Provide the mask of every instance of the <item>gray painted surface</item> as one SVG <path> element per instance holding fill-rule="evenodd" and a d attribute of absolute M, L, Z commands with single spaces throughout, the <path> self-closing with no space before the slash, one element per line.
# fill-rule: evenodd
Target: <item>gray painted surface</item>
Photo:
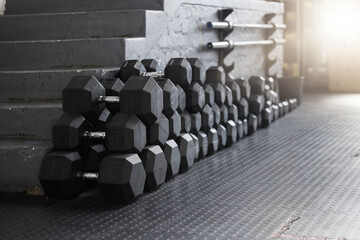
<path fill-rule="evenodd" d="M 40 163 L 45 153 L 48 152 L 51 147 L 51 141 L 39 140 L 15 139 L 0 139 L 0 190 L 4 191 L 21 192 L 41 185 L 39 184 L 38 175 L 40 167 Z"/>
<path fill-rule="evenodd" d="M 120 38 L 111 38 L 109 39 L 90 39 L 68 40 L 29 41 L 23 42 L 0 42 L 0 52 L 2 53 L 0 56 L 0 71 L 9 70 L 31 70 L 48 69 L 81 68 L 95 68 L 112 66 L 118 66 L 123 61 L 124 57 L 123 48 L 124 50 L 124 39 Z"/>
<path fill-rule="evenodd" d="M 54 100 L 61 101 L 61 93 L 63 89 L 73 76 L 78 75 L 92 75 L 99 79 L 104 78 L 110 78 L 114 77 L 118 69 L 105 69 L 76 69 L 33 71 L 6 71 L 0 72 L 0 102 L 19 101 L 52 101 Z"/>
<path fill-rule="evenodd" d="M 146 30 L 144 38 L 110 38 L 65 40 L 7 41 L 0 41 L 0 103 L 0 121 L 2 125 L 0 129 L 0 134 L 21 135 L 31 135 L 44 138 L 49 138 L 51 134 L 50 130 L 53 124 L 61 113 L 60 103 L 44 103 L 44 100 L 57 100 L 61 95 L 61 91 L 73 74 L 102 73 L 95 69 L 118 67 L 125 59 L 136 58 L 157 58 L 163 66 L 171 57 L 199 57 L 206 66 L 216 65 L 218 57 L 217 50 L 208 50 L 204 47 L 208 41 L 217 41 L 217 31 L 205 29 L 206 21 L 217 21 L 217 10 L 221 8 L 234 7 L 236 11 L 227 19 L 243 23 L 261 23 L 263 14 L 273 12 L 280 15 L 275 19 L 277 23 L 282 23 L 283 4 L 273 2 L 246 0 L 196 0 L 167 0 L 163 1 L 157 0 L 109 0 L 105 2 L 98 0 L 74 0 L 68 5 L 59 0 L 10 0 L 7 13 L 37 13 L 41 11 L 52 12 L 137 9 L 141 7 L 154 10 L 163 9 L 165 11 L 146 11 Z M 0 163 L 7 171 L 0 172 L 0 190 L 15 191 L 21 191 L 39 186 L 38 179 L 38 171 L 44 152 L 51 146 L 50 142 L 43 142 L 36 140 L 29 140 L 23 141 L 6 138 L 0 145 Z M 254 46 L 235 49 L 226 59 L 226 63 L 235 62 L 236 69 L 231 73 L 236 76 L 265 75 L 265 47 Z M 264 31 L 237 29 L 227 38 L 233 40 L 259 40 L 265 38 Z M 280 46 L 271 54 L 277 57 L 277 65 L 272 69 L 281 75 L 282 47 Z M 30 35 L 24 36 L 25 32 L 20 32 L 18 36 L 22 36 L 26 39 L 31 39 Z M 134 21 L 126 21 L 131 26 L 140 26 Z M 43 39 L 57 33 L 44 33 Z M 120 26 L 113 22 L 108 22 L 109 27 Z M 32 17 L 26 15 L 27 21 L 32 22 Z M 278 31 L 276 35 L 282 38 L 282 32 Z M 12 39 L 6 33 L 3 39 Z M 19 15 L 13 18 L 19 20 Z M 119 28 L 120 32 L 124 30 Z"/>
<path fill-rule="evenodd" d="M 117 10 L 149 9 L 150 10 L 163 10 L 163 0 L 105 0 L 71 0 L 71 2 L 65 2 L 61 0 L 7 0 L 6 13 L 7 15 L 12 14 L 20 14 L 43 13 L 73 12 L 88 11 Z"/>
<path fill-rule="evenodd" d="M 60 103 L 34 103 L 29 102 L 25 103 L 0 103 L 0 136 L 8 135 L 15 136 L 25 137 L 40 138 L 51 138 L 51 131 L 52 127 L 57 120 L 60 116 L 62 112 L 62 108 Z"/>
<path fill-rule="evenodd" d="M 141 10 L 139 11 L 112 11 L 90 12 L 69 13 L 49 14 L 15 15 L 6 15 L 0 18 L 0 41 L 16 41 L 39 40 L 79 39 L 90 38 L 110 38 L 133 37 L 145 37 L 145 11 Z"/>

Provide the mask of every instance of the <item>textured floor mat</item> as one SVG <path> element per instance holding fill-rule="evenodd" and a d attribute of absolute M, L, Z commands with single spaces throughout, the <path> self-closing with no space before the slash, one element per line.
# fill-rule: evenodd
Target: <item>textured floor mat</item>
<path fill-rule="evenodd" d="M 83 194 L 80 198 L 70 201 L 59 201 L 49 200 L 39 197 L 0 193 L 0 239 L 130 239 L 134 238 L 155 239 L 254 239 L 360 239 L 360 147 L 360 95 L 306 95 L 301 108 L 274 123 L 267 129 L 263 129 L 248 137 L 233 146 L 197 163 L 187 172 L 164 184 L 158 191 L 142 196 L 139 200 L 128 206 L 120 206 L 107 204 L 101 201 L 97 191 Z"/>

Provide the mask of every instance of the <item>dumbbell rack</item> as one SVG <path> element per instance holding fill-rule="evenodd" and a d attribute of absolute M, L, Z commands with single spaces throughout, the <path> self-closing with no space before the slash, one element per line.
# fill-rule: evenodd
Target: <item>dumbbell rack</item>
<path fill-rule="evenodd" d="M 207 47 L 211 49 L 219 49 L 218 60 L 218 64 L 224 68 L 227 75 L 235 68 L 234 62 L 227 66 L 224 61 L 225 57 L 229 55 L 233 51 L 234 47 L 241 46 L 259 45 L 263 45 L 267 47 L 267 56 L 265 66 L 266 64 L 266 69 L 267 75 L 274 78 L 276 74 L 270 74 L 270 68 L 277 62 L 277 58 L 270 58 L 270 54 L 275 48 L 279 44 L 284 44 L 286 41 L 283 39 L 269 39 L 277 29 L 283 29 L 287 26 L 283 24 L 277 24 L 273 23 L 269 24 L 236 24 L 226 21 L 226 19 L 234 10 L 231 8 L 224 9 L 218 10 L 218 16 L 219 22 L 215 23 L 210 22 L 206 25 L 210 28 L 218 30 L 219 42 L 211 42 L 207 44 Z M 235 27 L 250 28 L 260 28 L 266 30 L 266 40 L 236 42 L 226 40 L 226 37 L 232 33 Z M 270 14 L 265 14 L 263 18 L 264 22 L 268 23 L 277 15 L 272 13 L 268 13 Z"/>

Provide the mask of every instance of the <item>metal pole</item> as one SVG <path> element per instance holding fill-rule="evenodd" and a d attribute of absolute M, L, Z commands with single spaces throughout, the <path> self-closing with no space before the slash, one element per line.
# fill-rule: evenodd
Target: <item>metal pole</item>
<path fill-rule="evenodd" d="M 213 29 L 224 29 L 243 28 L 251 28 L 270 29 L 285 29 L 287 25 L 283 24 L 272 23 L 266 24 L 244 24 L 229 22 L 225 21 L 223 22 L 209 22 L 207 23 L 207 27 Z"/>
<path fill-rule="evenodd" d="M 213 49 L 229 49 L 235 47 L 242 46 L 261 45 L 281 44 L 283 44 L 287 41 L 284 39 L 270 39 L 272 40 L 268 40 L 250 41 L 245 41 L 239 42 L 227 41 L 213 42 L 209 42 L 207 45 L 208 48 Z"/>

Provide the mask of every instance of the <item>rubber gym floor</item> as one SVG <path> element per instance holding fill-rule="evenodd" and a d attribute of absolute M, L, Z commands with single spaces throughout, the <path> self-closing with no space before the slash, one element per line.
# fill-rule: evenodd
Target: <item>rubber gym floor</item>
<path fill-rule="evenodd" d="M 157 191 L 146 194 L 130 205 L 122 206 L 104 203 L 99 197 L 99 192 L 95 190 L 82 194 L 79 198 L 69 201 L 48 200 L 43 197 L 4 193 L 0 193 L 0 239 L 131 239 L 135 238 L 150 239 L 305 239 L 360 239 L 360 95 L 350 94 L 318 94 L 304 96 L 303 103 L 299 108 L 273 123 L 268 129 L 261 129 L 252 136 L 244 138 L 231 147 L 217 153 L 198 162 L 187 172 L 166 183 Z"/>

